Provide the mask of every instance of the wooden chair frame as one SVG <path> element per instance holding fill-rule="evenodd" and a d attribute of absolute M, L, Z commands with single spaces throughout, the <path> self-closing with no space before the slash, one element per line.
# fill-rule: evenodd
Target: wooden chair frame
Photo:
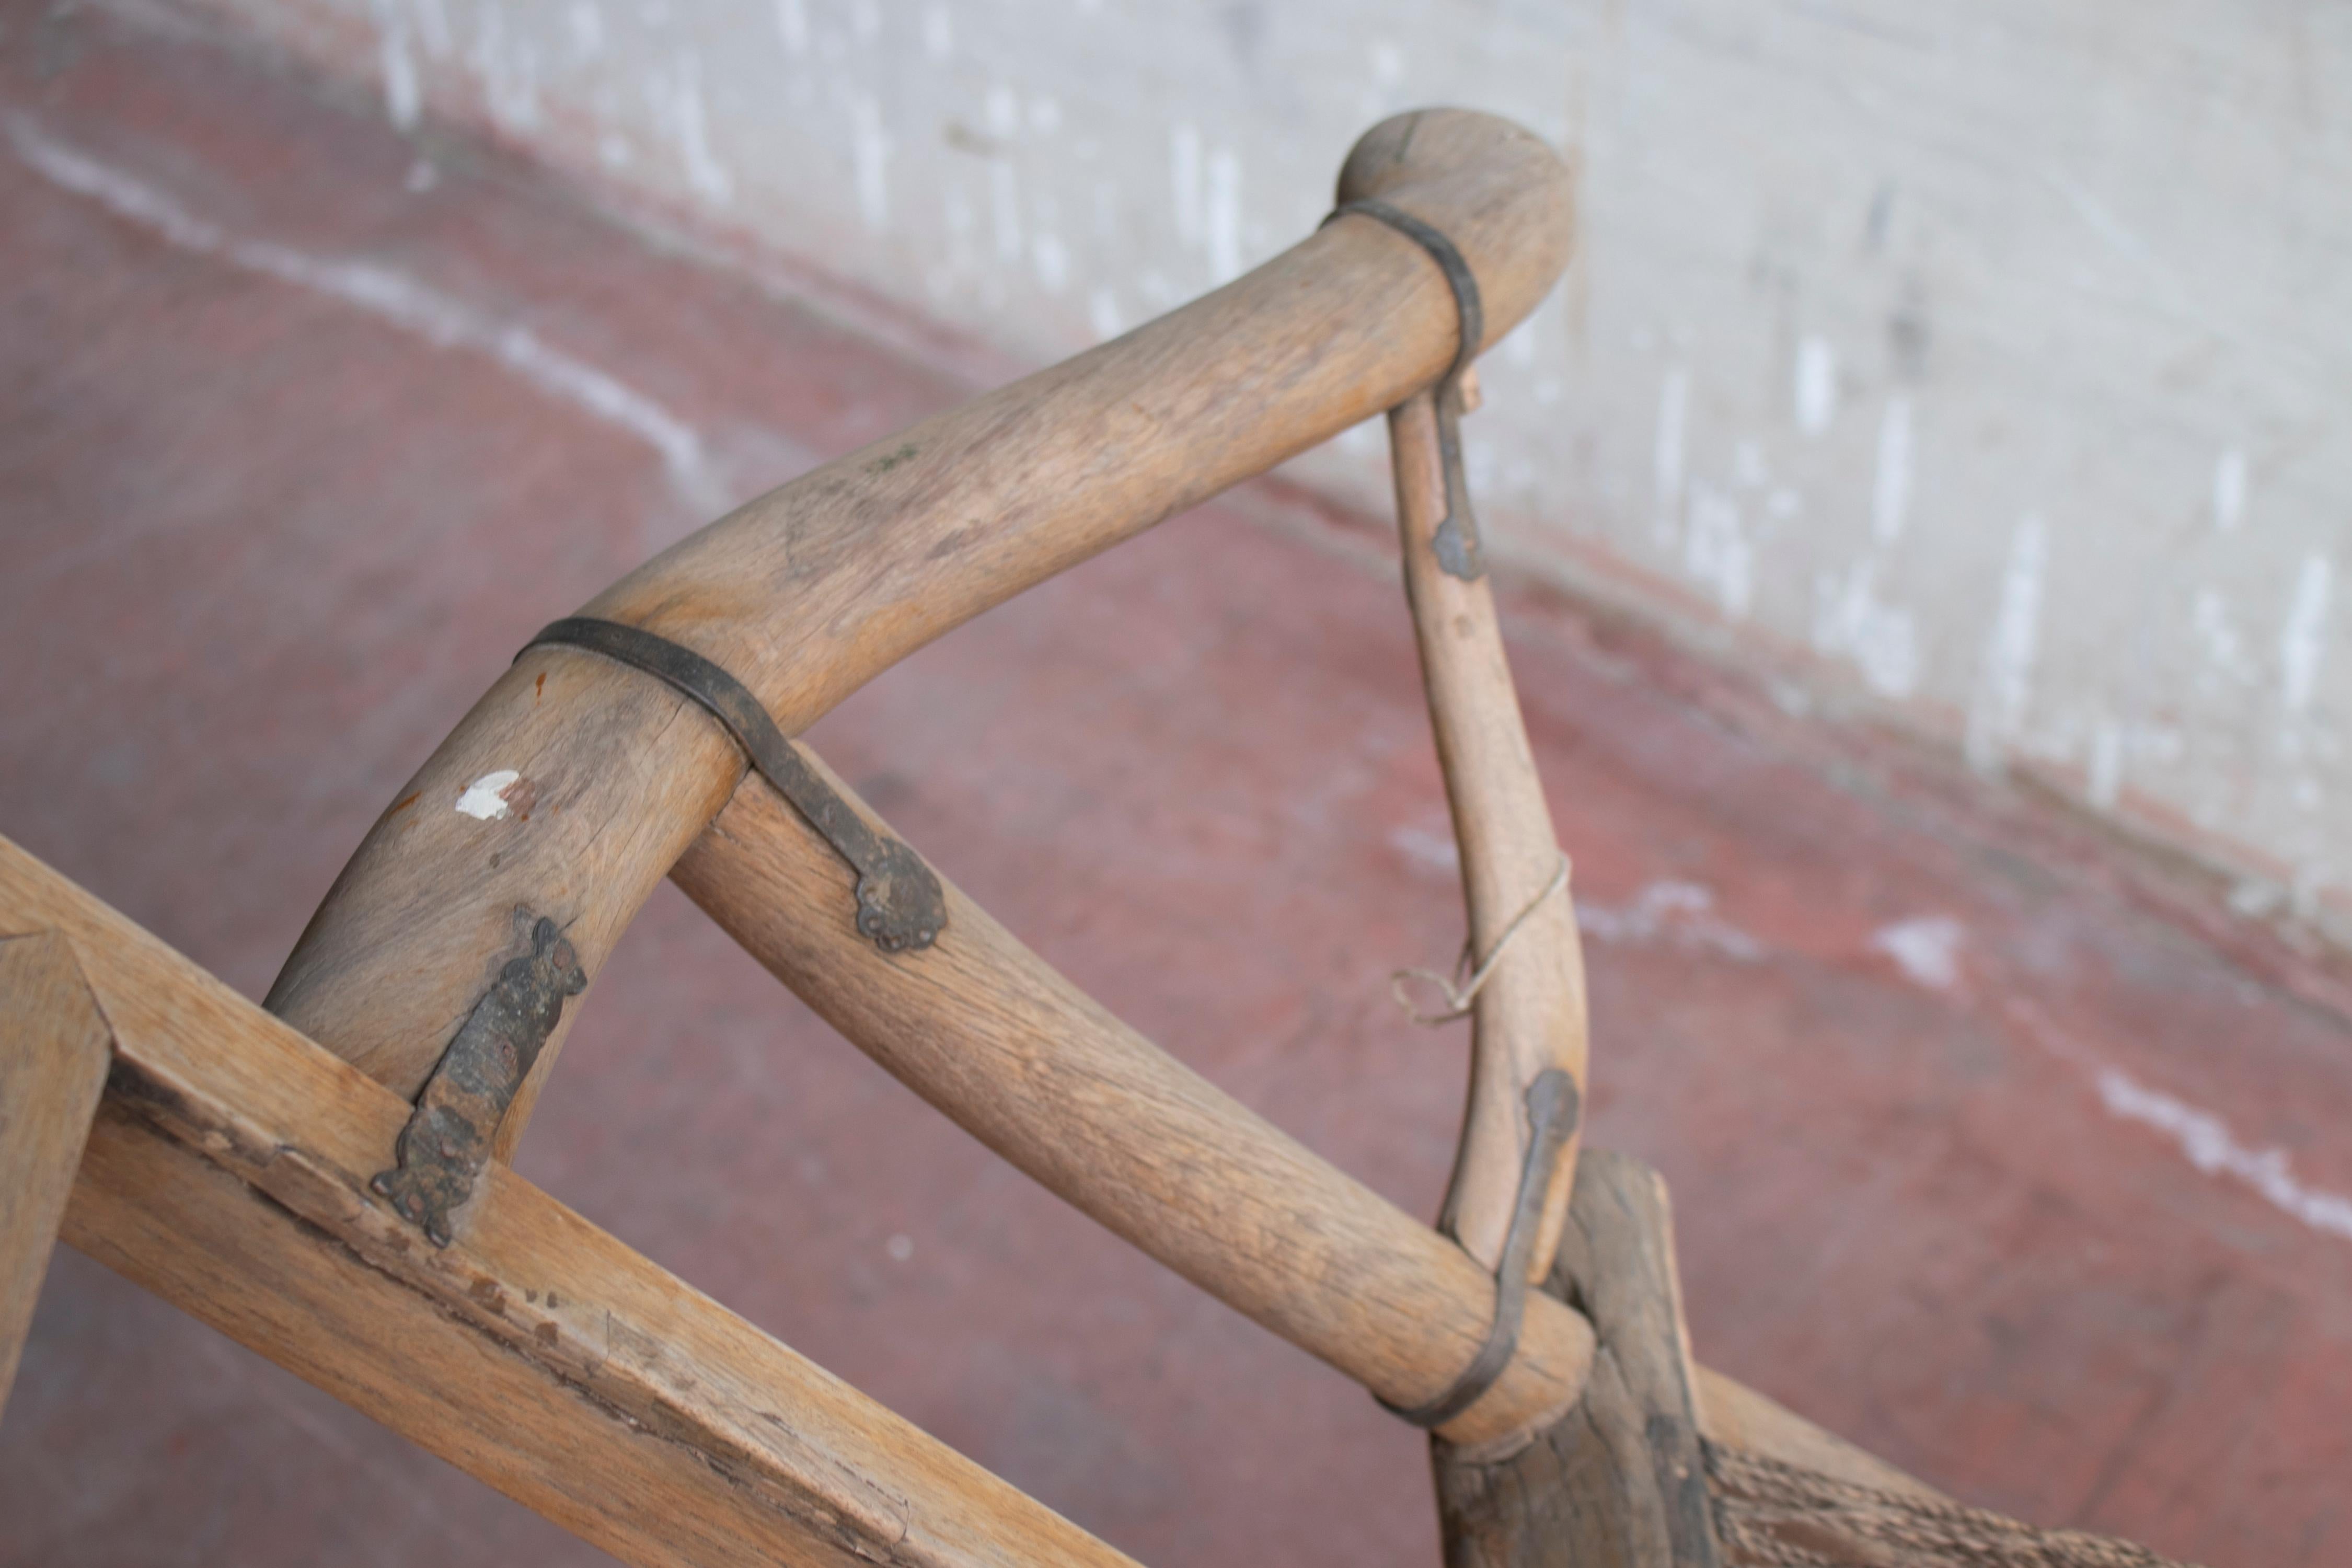
<path fill-rule="evenodd" d="M 627 1563 L 1114 1563 L 1128 1560 L 590 1226 L 506 1166 L 579 1004 L 562 1005 L 496 1131 L 496 1152 L 439 1247 L 374 1187 L 449 1043 L 516 961 L 518 918 L 551 920 L 589 977 L 664 874 L 844 1035 L 1008 1160 L 1163 1263 L 1401 1408 L 1443 1394 L 1486 1342 L 1528 1136 L 1523 1093 L 1548 1068 L 1584 1081 L 1584 1000 L 1573 917 L 1482 572 L 1448 570 L 1436 543 L 1451 510 L 1440 397 L 1471 395 L 1448 371 L 1531 311 L 1570 257 L 1570 180 L 1559 157 L 1528 132 L 1480 114 L 1429 110 L 1376 126 L 1341 171 L 1341 202 L 1384 201 L 1445 237 L 1476 279 L 1484 337 L 1461 345 L 1457 300 L 1430 253 L 1381 221 L 1343 217 L 1234 283 L 1118 340 L 844 458 L 750 503 L 627 576 L 583 612 L 682 643 L 731 672 L 790 734 L 912 649 L 1005 598 L 1371 416 L 1389 411 L 1410 598 L 1462 856 L 1474 952 L 1496 960 L 1476 999 L 1470 1108 L 1440 1234 L 1337 1171 L 1117 1021 L 952 888 L 933 944 L 885 952 L 853 925 L 854 872 L 689 700 L 637 670 L 574 647 L 533 647 L 498 681 L 376 822 L 258 1008 L 4 839 L 0 844 L 0 1397 L 14 1369 L 53 1237 L 72 1245 Z M 1594 1356 L 1592 1326 L 1565 1301 L 1534 1292 L 1502 1373 L 1437 1434 L 1454 1452 L 1506 1456 L 1576 1404 Z M 1726 1378 L 1698 1373 L 1698 1419 L 1716 1439 L 1871 1483 L 1916 1484 Z M 1553 1169 L 1526 1276 L 1549 1270 L 1575 1162 Z M 870 827 L 880 819 L 811 762 Z"/>

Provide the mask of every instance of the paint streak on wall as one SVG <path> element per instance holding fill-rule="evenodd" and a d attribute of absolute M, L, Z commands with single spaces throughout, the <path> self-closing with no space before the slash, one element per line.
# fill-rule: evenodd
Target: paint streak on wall
<path fill-rule="evenodd" d="M 1488 397 L 1468 435 L 1496 556 L 1647 615 L 1694 622 L 1742 659 L 1793 642 L 1821 657 L 1780 677 L 1922 730 L 1990 771 L 2042 772 L 2085 803 L 2179 842 L 2352 927 L 2351 683 L 2331 679 L 2332 574 L 2352 504 L 2352 444 L 2333 428 L 2352 363 L 2352 120 L 2305 113 L 2309 81 L 2352 78 L 2352 31 L 2310 27 L 2277 8 L 2197 6 L 2156 16 L 2119 0 L 2058 16 L 2026 0 L 1930 0 L 1894 28 L 1857 26 L 1836 7 L 1500 5 L 1467 17 L 1347 0 L 1202 9 L 1013 0 L 200 0 L 373 84 L 397 127 L 436 113 L 481 126 L 568 171 L 784 252 L 1042 363 L 1098 342 L 1233 277 L 1313 231 L 1347 146 L 1372 119 L 1422 102 L 1473 103 L 1577 146 L 1582 253 L 1567 289 L 1481 366 Z M 1376 432 L 1301 460 L 1299 476 L 1375 510 L 1390 500 Z"/>

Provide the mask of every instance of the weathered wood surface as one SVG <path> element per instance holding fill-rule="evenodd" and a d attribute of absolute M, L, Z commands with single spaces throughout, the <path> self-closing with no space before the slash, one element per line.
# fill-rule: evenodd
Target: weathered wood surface
<path fill-rule="evenodd" d="M 1791 1411 L 1772 1399 L 1703 1364 L 1696 1365 L 1701 1429 L 1709 1442 L 1772 1458 L 1858 1485 L 1904 1491 L 1936 1500 L 1944 1495 L 1909 1474 Z"/>
<path fill-rule="evenodd" d="M 1598 1339 L 1592 1373 L 1578 1407 L 1518 1452 L 1501 1460 L 1440 1441 L 1432 1446 L 1448 1568 L 1720 1568 L 1709 1505 L 1696 1394 L 1674 1258 L 1670 1213 L 1664 1183 L 1648 1168 L 1624 1155 L 1586 1151 L 1549 1288 L 1589 1313 Z"/>
<path fill-rule="evenodd" d="M 1450 363 L 1456 337 L 1453 297 L 1423 252 L 1374 225 L 1336 223 L 1222 289 L 1121 338 L 820 468 L 740 509 L 636 571 L 585 608 L 682 642 L 732 671 L 791 734 L 884 668 L 992 605 L 1399 402 Z M 517 906 L 557 920 L 592 976 L 652 887 L 724 804 L 742 773 L 740 755 L 714 724 L 646 676 L 576 650 L 545 648 L 520 658 L 397 795 L 339 879 L 270 993 L 268 1007 L 404 1097 L 413 1096 L 489 978 Z M 1409 209 L 1450 235 L 1480 279 L 1490 342 L 1522 319 L 1553 284 L 1568 257 L 1570 185 L 1565 164 L 1542 141 L 1496 118 L 1432 110 L 1376 126 L 1352 153 L 1342 183 Z M 500 1149 L 509 1149 L 561 1051 L 559 1028 L 506 1118 Z M 509 771 L 502 811 L 484 819 L 455 809 L 473 782 Z"/>
<path fill-rule="evenodd" d="M 1070 984 L 948 883 L 949 931 L 917 965 L 885 957 L 847 932 L 850 872 L 772 792 L 744 790 L 678 865 L 675 879 L 700 907 L 854 1043 L 1012 1163 L 1180 1273 L 1398 1404 L 1411 1405 L 1441 1392 L 1476 1350 L 1492 1311 L 1493 1282 L 1459 1251 L 1201 1080 Z M 1521 1358 L 1447 1433 L 1486 1446 L 1558 1415 L 1580 1391 L 1591 1344 L 1590 1326 L 1555 1298 L 1531 1296 Z M 1700 1418 L 1708 1436 L 1852 1479 L 1917 1488 L 1919 1483 L 1734 1381 L 1699 1367 Z M 881 820 L 828 771 L 827 776 L 871 823 Z"/>
<path fill-rule="evenodd" d="M 492 1166 L 453 1247 L 433 1249 L 367 1190 L 366 1177 L 386 1163 L 409 1107 L 1 839 L 0 926 L 63 932 L 114 1033 L 116 1068 L 64 1221 L 63 1238 L 226 1333 L 627 1562 L 648 1564 L 792 1562 L 1117 1563 L 1126 1560 L 619 1245 L 503 1167 Z M 1735 1383 L 1701 1372 L 1706 1428 L 1715 1439 L 1874 1484 L 1917 1485 Z"/>
<path fill-rule="evenodd" d="M 807 824 L 772 791 L 745 788 L 678 865 L 675 878 L 689 897 L 844 1035 L 992 1149 L 1112 1230 L 1265 1326 L 1400 1405 L 1417 1405 L 1446 1388 L 1477 1352 L 1494 1311 L 1494 1279 L 1460 1248 L 1320 1159 L 1155 1047 L 1077 989 L 950 884 L 948 924 L 936 946 L 911 961 L 881 953 L 851 929 L 853 874 Z M 1446 1429 L 1467 1441 L 1501 1440 L 1559 1415 L 1581 1388 L 1592 1341 L 1585 1322 L 1558 1300 L 1532 1298 L 1517 1356 L 1494 1387 Z M 831 780 L 871 823 L 882 824 L 845 785 Z"/>
<path fill-rule="evenodd" d="M 5 1406 L 108 1071 L 110 1034 L 83 980 L 70 945 L 60 935 L 37 930 L 14 934 L 18 923 L 0 917 L 0 1408 Z"/>
<path fill-rule="evenodd" d="M 501 1166 L 492 1165 L 455 1245 L 435 1248 L 369 1191 L 410 1110 L 405 1101 L 251 1004 L 1 839 L 0 929 L 58 929 L 68 937 L 115 1037 L 114 1073 L 66 1215 L 65 1239 L 128 1277 L 625 1561 L 640 1564 L 850 1563 L 1118 1565 L 1128 1560 L 656 1268 Z"/>
<path fill-rule="evenodd" d="M 1577 1086 L 1580 1115 L 1587 1066 L 1586 1001 L 1580 948 L 1569 888 L 1545 893 L 1565 865 L 1537 771 L 1503 644 L 1488 575 L 1465 580 L 1443 568 L 1433 536 L 1448 512 L 1433 396 L 1423 392 L 1392 412 L 1390 419 L 1405 582 L 1460 858 L 1474 963 L 1493 952 L 1515 921 L 1528 913 L 1474 1001 L 1474 1047 L 1464 1133 L 1439 1223 L 1490 1270 L 1501 1258 L 1531 1133 L 1526 1105 L 1527 1089 L 1547 1067 L 1566 1070 Z M 1551 1178 L 1528 1278 L 1538 1281 L 1549 1273 L 1574 1179 L 1577 1143 L 1571 1137 Z"/>

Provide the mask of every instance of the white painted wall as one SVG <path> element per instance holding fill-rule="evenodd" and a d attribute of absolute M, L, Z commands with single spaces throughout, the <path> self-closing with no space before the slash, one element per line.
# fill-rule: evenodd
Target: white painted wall
<path fill-rule="evenodd" d="M 1061 0 L 205 0 L 342 69 L 373 72 L 395 122 L 434 112 L 486 128 L 555 164 L 801 258 L 1038 362 L 1063 355 L 1230 278 L 1310 229 L 1354 134 L 1396 108 L 1450 101 L 1500 111 L 1581 151 L 1585 258 L 1559 294 L 1486 364 L 1486 410 L 1471 421 L 1475 479 L 1498 551 L 1748 651 L 1777 647 L 1802 700 L 1874 704 L 1954 743 L 1981 768 L 2032 767 L 2085 802 L 2246 872 L 2242 903 L 2352 911 L 2352 647 L 2344 647 L 2352 531 L 2352 8 L 2325 0 L 1247 0 L 1204 5 Z M 1315 479 L 1385 506 L 1377 433 L 1362 429 L 1307 467 Z"/>

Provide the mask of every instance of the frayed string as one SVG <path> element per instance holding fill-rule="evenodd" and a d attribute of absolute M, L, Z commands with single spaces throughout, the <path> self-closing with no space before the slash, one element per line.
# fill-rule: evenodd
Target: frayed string
<path fill-rule="evenodd" d="M 1567 856 L 1561 855 L 1557 871 L 1544 888 L 1513 918 L 1484 959 L 1465 981 L 1463 973 L 1470 967 L 1472 949 L 1466 937 L 1452 979 L 1427 969 L 1405 968 L 1391 973 L 1391 993 L 1401 1008 L 1414 1023 L 1433 1027 L 1464 1016 L 1471 1012 L 1475 997 L 1491 976 L 1510 943 L 1545 900 L 1566 889 L 1570 867 Z M 1445 997 L 1446 1010 L 1432 1014 L 1421 1013 L 1406 991 L 1406 983 L 1416 978 L 1434 984 Z"/>

